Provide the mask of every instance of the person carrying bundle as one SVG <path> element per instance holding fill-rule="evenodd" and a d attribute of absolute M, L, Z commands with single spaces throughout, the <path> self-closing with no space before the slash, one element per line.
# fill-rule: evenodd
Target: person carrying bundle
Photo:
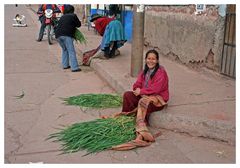
<path fill-rule="evenodd" d="M 79 19 L 75 13 L 74 15 L 74 7 L 71 5 L 69 5 L 65 8 L 64 13 L 64 14 L 60 19 L 56 29 L 55 34 L 56 38 L 62 49 L 62 63 L 63 69 L 67 69 L 71 68 L 72 73 L 73 72 L 78 72 L 82 70 L 79 67 L 77 59 L 76 54 L 75 48 L 73 43 L 74 39 L 74 35 L 76 30 L 76 28 L 81 26 L 81 23 Z"/>

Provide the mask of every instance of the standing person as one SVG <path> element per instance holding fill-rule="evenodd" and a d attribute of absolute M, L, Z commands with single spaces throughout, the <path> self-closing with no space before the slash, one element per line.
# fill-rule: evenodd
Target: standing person
<path fill-rule="evenodd" d="M 111 58 L 116 55 L 118 55 L 114 52 L 119 48 L 122 47 L 127 40 L 126 39 L 124 32 L 123 27 L 120 21 L 119 21 L 114 17 L 110 18 L 105 16 L 102 16 L 98 14 L 93 14 L 91 17 L 90 22 L 93 22 L 95 26 L 95 28 L 100 35 L 103 36 L 100 47 L 103 52 L 104 50 L 104 55 L 106 59 Z M 120 53 L 119 51 L 118 56 Z"/>
<path fill-rule="evenodd" d="M 55 33 L 55 35 L 62 49 L 62 63 L 63 69 L 66 69 L 71 68 L 72 72 L 77 72 L 82 70 L 79 67 L 78 62 L 76 57 L 76 53 L 73 42 L 74 40 L 74 34 L 77 27 L 78 29 L 81 25 L 81 23 L 79 19 L 75 13 L 74 15 L 74 8 L 72 5 L 68 5 L 64 10 L 64 14 L 60 19 L 57 27 Z"/>
<path fill-rule="evenodd" d="M 39 35 L 37 40 L 38 42 L 42 41 L 43 36 L 44 34 L 44 30 L 46 26 L 45 20 L 46 20 L 45 14 L 45 10 L 48 9 L 52 9 L 53 11 L 53 18 L 56 19 L 55 13 L 61 13 L 61 11 L 57 6 L 56 4 L 44 4 L 40 5 L 40 6 L 37 12 L 37 13 L 39 17 L 39 21 L 41 22 L 41 26 L 39 31 Z"/>

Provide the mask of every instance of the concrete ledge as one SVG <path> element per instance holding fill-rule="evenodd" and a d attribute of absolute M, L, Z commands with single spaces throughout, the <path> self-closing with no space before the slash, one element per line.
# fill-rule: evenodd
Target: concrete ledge
<path fill-rule="evenodd" d="M 161 111 L 152 113 L 149 119 L 152 127 L 163 128 L 176 131 L 181 132 L 187 133 L 193 136 L 197 136 L 215 139 L 228 142 L 230 144 L 234 145 L 236 141 L 235 138 L 236 129 L 234 125 L 233 125 L 229 122 L 225 121 L 213 120 L 197 117 L 187 116 L 183 116 L 176 114 L 172 114 L 165 109 Z"/>
<path fill-rule="evenodd" d="M 128 90 L 130 90 L 130 87 L 128 85 L 124 84 L 125 79 L 122 74 L 122 76 L 119 75 L 119 73 L 114 73 L 114 71 L 109 70 L 103 63 L 102 65 L 103 60 L 97 59 L 93 59 L 91 62 L 90 66 L 105 80 L 106 80 L 111 87 L 117 92 L 121 94 Z"/>

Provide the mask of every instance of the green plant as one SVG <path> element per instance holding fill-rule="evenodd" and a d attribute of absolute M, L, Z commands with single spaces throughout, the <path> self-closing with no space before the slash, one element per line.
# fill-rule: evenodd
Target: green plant
<path fill-rule="evenodd" d="M 62 147 L 61 150 L 64 153 L 69 153 L 76 152 L 80 150 L 87 150 L 87 154 L 99 152 L 107 149 L 111 149 L 111 147 L 125 143 L 132 140 L 136 138 L 135 127 L 135 118 L 131 116 L 119 116 L 114 118 L 98 119 L 91 121 L 79 123 L 76 123 L 64 129 L 59 132 L 55 133 L 49 135 L 48 139 L 55 139 L 54 142 L 61 142 Z"/>
<path fill-rule="evenodd" d="M 87 42 L 87 41 L 83 34 L 80 30 L 76 28 L 74 35 L 74 39 L 77 41 L 79 41 L 82 45 L 83 43 L 86 44 Z"/>
<path fill-rule="evenodd" d="M 83 107 L 100 108 L 111 108 L 120 107 L 122 104 L 122 97 L 118 95 L 104 94 L 81 94 L 81 95 L 69 97 L 70 98 L 63 98 L 63 99 L 67 105 L 74 105 Z"/>

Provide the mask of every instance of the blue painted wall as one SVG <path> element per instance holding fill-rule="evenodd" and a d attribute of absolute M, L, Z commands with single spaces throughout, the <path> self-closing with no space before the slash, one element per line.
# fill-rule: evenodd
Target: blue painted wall
<path fill-rule="evenodd" d="M 97 14 L 95 13 L 99 14 L 104 15 L 104 10 L 100 9 L 91 9 L 90 13 L 91 11 L 91 15 L 93 14 Z"/>
<path fill-rule="evenodd" d="M 132 41 L 132 34 L 133 18 L 133 12 L 131 11 L 123 11 L 123 17 L 124 15 L 123 19 L 123 23 L 125 34 L 129 43 L 130 42 Z"/>

